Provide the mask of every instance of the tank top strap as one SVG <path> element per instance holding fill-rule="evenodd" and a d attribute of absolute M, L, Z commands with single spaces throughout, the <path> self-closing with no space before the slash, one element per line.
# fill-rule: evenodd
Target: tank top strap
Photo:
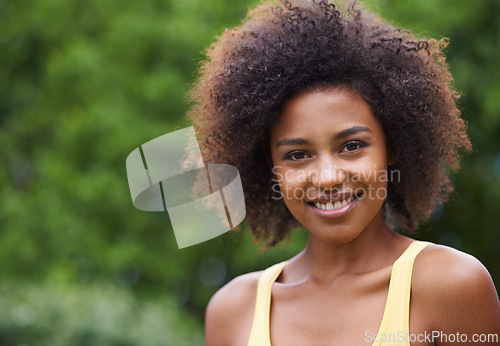
<path fill-rule="evenodd" d="M 392 270 L 387 299 L 383 316 L 378 335 L 393 335 L 398 336 L 402 333 L 409 336 L 409 307 L 413 264 L 416 257 L 425 247 L 432 243 L 421 241 L 413 241 L 400 257 L 394 262 Z M 272 287 L 275 281 L 282 271 L 287 261 L 276 264 L 266 269 L 259 278 L 256 297 L 253 323 L 248 343 L 248 346 L 271 346 L 270 334 L 269 330 L 270 322 L 270 311 Z M 411 345 L 408 341 L 397 345 Z M 381 342 L 374 342 L 373 346 L 381 345 Z M 383 343 L 387 345 L 394 345 L 394 343 Z"/>
<path fill-rule="evenodd" d="M 269 336 L 270 314 L 271 297 L 272 287 L 273 284 L 283 269 L 287 261 L 283 261 L 268 268 L 263 272 L 258 281 L 257 293 L 256 297 L 254 317 L 251 331 L 248 346 L 271 346 Z"/>
<path fill-rule="evenodd" d="M 387 299 L 383 316 L 378 335 L 394 335 L 399 336 L 403 332 L 405 336 L 409 335 L 409 314 L 410 298 L 413 264 L 416 257 L 423 249 L 432 243 L 421 241 L 413 241 L 401 256 L 394 262 L 391 275 Z M 410 345 L 408 341 L 400 345 Z M 377 342 L 372 345 L 378 345 Z"/>

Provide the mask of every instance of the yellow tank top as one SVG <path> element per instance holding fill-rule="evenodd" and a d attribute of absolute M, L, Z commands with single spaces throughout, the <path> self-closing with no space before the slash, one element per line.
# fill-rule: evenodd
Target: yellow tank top
<path fill-rule="evenodd" d="M 387 299 L 383 316 L 378 335 L 383 335 L 388 336 L 392 335 L 397 337 L 403 331 L 405 336 L 409 336 L 409 307 L 411 283 L 413 264 L 415 258 L 425 247 L 432 243 L 420 241 L 413 241 L 401 256 L 394 262 L 391 275 Z M 253 323 L 249 340 L 248 346 L 271 346 L 270 335 L 270 315 L 271 295 L 272 285 L 280 274 L 286 263 L 286 261 L 274 265 L 265 270 L 259 279 L 258 283 L 256 301 Z M 409 341 L 399 342 L 389 342 L 380 340 L 373 343 L 373 346 L 377 346 L 381 345 L 388 346 L 393 345 L 410 346 Z"/>

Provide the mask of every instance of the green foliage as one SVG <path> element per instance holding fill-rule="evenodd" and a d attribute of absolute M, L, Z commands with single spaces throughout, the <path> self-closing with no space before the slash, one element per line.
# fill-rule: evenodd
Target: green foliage
<path fill-rule="evenodd" d="M 11 286 L 1 285 L 0 290 L 0 308 L 2 312 L 0 316 L 0 344 L 4 345 L 59 346 L 73 345 L 92 346 L 106 345 L 121 346 L 139 345 L 144 346 L 180 346 L 203 345 L 202 332 L 196 328 L 196 323 L 185 313 L 175 313 L 170 307 L 176 302 L 164 296 L 153 301 L 145 299 L 139 301 L 124 288 L 108 285 L 91 286 L 87 285 L 77 286 L 62 285 L 55 287 L 34 285 L 20 286 Z"/>
<path fill-rule="evenodd" d="M 244 230 L 232 232 L 202 244 L 182 250 L 178 250 L 167 214 L 141 212 L 132 207 L 127 182 L 124 160 L 133 149 L 153 138 L 189 125 L 184 116 L 186 109 L 185 94 L 203 50 L 226 27 L 237 25 L 253 1 L 189 0 L 98 1 L 20 0 L 0 2 L 0 202 L 0 269 L 3 279 L 1 310 L 22 316 L 24 307 L 36 310 L 37 319 L 28 326 L 19 326 L 8 313 L 0 318 L 0 343 L 34 343 L 39 336 L 53 344 L 120 345 L 148 345 L 139 338 L 151 334 L 150 345 L 161 344 L 154 339 L 184 340 L 186 328 L 194 328 L 193 340 L 199 340 L 204 308 L 209 298 L 221 284 L 241 273 L 262 268 L 298 253 L 305 242 L 305 232 L 295 232 L 291 241 L 262 254 Z M 499 286 L 500 271 L 496 249 L 500 243 L 500 221 L 496 211 L 500 202 L 500 99 L 498 57 L 500 53 L 500 25 L 496 15 L 500 10 L 498 1 L 369 0 L 369 5 L 397 25 L 433 37 L 448 36 L 451 40 L 448 57 L 458 90 L 464 93 L 461 102 L 475 149 L 473 154 L 465 159 L 462 171 L 455 176 L 457 191 L 448 207 L 436 212 L 433 223 L 423 228 L 418 237 L 451 245 L 475 255 L 486 265 Z M 142 310 L 173 328 L 152 327 L 135 315 Z M 184 313 L 186 309 L 198 317 L 195 325 Z M 159 297 L 166 292 L 172 297 L 174 305 Z M 94 309 L 102 311 L 104 318 L 93 318 Z M 116 317 L 116 307 L 130 309 Z M 49 314 L 64 316 L 55 322 Z"/>
<path fill-rule="evenodd" d="M 184 95 L 202 50 L 228 20 L 233 24 L 240 20 L 245 6 L 238 2 L 170 1 L 98 1 L 72 2 L 53 0 L 2 2 L 0 6 L 0 125 L 1 166 L 0 175 L 2 207 L 0 211 L 0 267 L 5 281 L 29 281 L 53 285 L 111 281 L 134 287 L 134 293 L 144 296 L 171 289 L 183 303 L 189 297 L 194 300 L 190 287 L 200 286 L 195 273 L 205 254 L 196 250 L 181 253 L 177 248 L 167 216 L 136 211 L 132 206 L 126 178 L 125 159 L 129 152 L 148 140 L 186 125 Z M 201 311 L 206 298 L 190 305 Z"/>

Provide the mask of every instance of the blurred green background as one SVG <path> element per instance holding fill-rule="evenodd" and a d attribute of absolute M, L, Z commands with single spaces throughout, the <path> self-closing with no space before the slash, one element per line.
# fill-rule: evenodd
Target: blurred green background
<path fill-rule="evenodd" d="M 15 0 L 0 3 L 0 345 L 197 345 L 203 342 L 203 313 L 209 298 L 222 284 L 242 273 L 263 268 L 296 253 L 304 244 L 305 232 L 295 232 L 291 241 L 264 253 L 243 230 L 229 233 L 205 243 L 178 250 L 167 214 L 136 211 L 131 202 L 124 161 L 132 150 L 153 138 L 187 126 L 185 94 L 203 50 L 224 28 L 236 25 L 245 15 L 247 6 L 255 1 L 233 0 L 163 0 L 119 1 Z M 474 146 L 474 153 L 463 160 L 463 169 L 454 176 L 456 191 L 451 202 L 434 214 L 432 223 L 421 228 L 416 237 L 452 246 L 472 254 L 484 262 L 499 287 L 500 203 L 500 45 L 500 2 L 496 0 L 371 0 L 366 3 L 396 26 L 410 29 L 426 37 L 450 37 L 448 57 L 458 90 L 464 93 L 460 103 Z"/>

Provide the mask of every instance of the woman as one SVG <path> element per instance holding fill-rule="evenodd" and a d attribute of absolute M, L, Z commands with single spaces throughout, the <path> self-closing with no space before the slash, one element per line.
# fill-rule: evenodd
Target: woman
<path fill-rule="evenodd" d="M 344 5 L 341 9 L 326 1 L 303 1 L 265 2 L 250 13 L 240 27 L 225 32 L 211 47 L 190 96 L 194 104 L 190 115 L 199 133 L 205 136 L 204 152 L 212 162 L 233 164 L 239 169 L 246 195 L 248 225 L 255 236 L 273 246 L 289 234 L 291 228 L 304 227 L 310 235 L 305 249 L 289 260 L 259 272 L 242 275 L 224 286 L 210 301 L 206 315 L 206 345 L 410 345 L 446 345 L 462 342 L 498 344 L 500 331 L 500 303 L 490 275 L 481 263 L 471 256 L 447 247 L 416 241 L 400 234 L 398 230 L 413 230 L 428 219 L 436 207 L 445 202 L 452 188 L 447 173 L 458 168 L 460 152 L 471 150 L 464 123 L 456 106 L 457 93 L 450 88 L 451 77 L 442 54 L 446 41 L 419 41 L 410 33 L 391 27 L 358 7 Z"/>

